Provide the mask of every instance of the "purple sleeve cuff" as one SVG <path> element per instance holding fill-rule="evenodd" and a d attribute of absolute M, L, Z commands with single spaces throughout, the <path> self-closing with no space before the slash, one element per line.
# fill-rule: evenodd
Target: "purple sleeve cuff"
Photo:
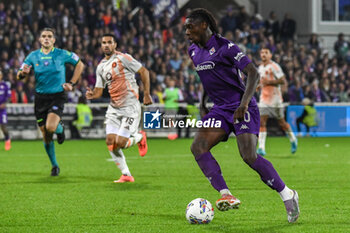
<path fill-rule="evenodd" d="M 247 56 L 243 56 L 239 63 L 238 61 L 236 64 L 238 68 L 242 71 L 243 71 L 246 66 L 252 62 Z"/>

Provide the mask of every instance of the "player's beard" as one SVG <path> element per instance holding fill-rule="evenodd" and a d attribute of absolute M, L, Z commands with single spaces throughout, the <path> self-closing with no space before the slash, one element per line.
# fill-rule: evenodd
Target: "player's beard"
<path fill-rule="evenodd" d="M 105 50 L 104 52 L 105 56 L 110 56 L 114 53 L 112 51 L 108 50 L 109 51 Z"/>

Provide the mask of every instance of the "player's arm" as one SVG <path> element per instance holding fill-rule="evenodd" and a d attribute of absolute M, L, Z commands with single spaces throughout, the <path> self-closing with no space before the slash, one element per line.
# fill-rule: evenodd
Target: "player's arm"
<path fill-rule="evenodd" d="M 260 77 L 258 72 L 256 68 L 253 64 L 254 63 L 249 63 L 243 70 L 243 72 L 248 75 L 247 76 L 246 89 L 242 97 L 240 105 L 237 109 L 234 114 L 234 122 L 236 122 L 236 120 L 240 121 L 244 119 L 244 115 L 247 110 L 248 110 L 248 106 L 253 96 L 259 82 Z"/>
<path fill-rule="evenodd" d="M 266 85 L 275 86 L 284 85 L 286 84 L 286 80 L 285 76 L 284 76 L 280 78 L 275 80 L 270 80 L 264 79 L 262 80 L 262 84 L 266 86 Z"/>
<path fill-rule="evenodd" d="M 200 104 L 200 114 L 202 118 L 208 113 L 209 113 L 209 109 L 206 106 L 208 100 L 208 96 L 205 90 L 203 90 L 203 93 L 201 97 Z"/>
<path fill-rule="evenodd" d="M 150 94 L 150 81 L 149 72 L 146 68 L 142 66 L 142 67 L 136 72 L 140 74 L 142 83 L 143 83 L 144 87 L 144 95 L 143 104 L 145 105 L 149 105 L 153 103 L 152 98 Z"/>
<path fill-rule="evenodd" d="M 88 87 L 87 86 L 86 97 L 86 98 L 90 100 L 91 99 L 96 99 L 101 97 L 103 93 L 103 89 L 105 88 L 96 87 L 92 90 Z"/>
<path fill-rule="evenodd" d="M 28 78 L 29 75 L 31 71 L 32 66 L 30 64 L 30 66 L 24 63 L 22 68 L 18 70 L 20 71 L 17 72 L 16 78 L 17 76 L 17 80 L 22 80 Z"/>
<path fill-rule="evenodd" d="M 75 86 L 80 78 L 85 66 L 81 60 L 79 60 L 74 69 L 74 72 L 72 77 L 69 83 L 64 83 L 63 86 L 64 90 L 67 91 L 72 91 L 74 86 Z"/>

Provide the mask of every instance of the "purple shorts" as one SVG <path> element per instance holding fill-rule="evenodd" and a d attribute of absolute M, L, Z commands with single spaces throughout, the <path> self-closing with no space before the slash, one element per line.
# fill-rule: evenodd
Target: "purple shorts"
<path fill-rule="evenodd" d="M 221 128 L 224 129 L 227 135 L 226 139 L 224 140 L 225 142 L 232 131 L 236 136 L 245 133 L 249 133 L 257 135 L 259 134 L 260 120 L 260 115 L 258 107 L 255 105 L 247 107 L 249 108 L 245 115 L 245 119 L 243 121 L 233 124 L 233 116 L 236 108 L 229 109 L 227 108 L 221 108 L 217 106 L 214 106 L 207 115 L 203 117 L 202 122 L 210 118 L 215 118 L 215 120 L 221 121 Z"/>
<path fill-rule="evenodd" d="M 0 124 L 7 124 L 7 116 L 6 109 L 0 109 Z"/>

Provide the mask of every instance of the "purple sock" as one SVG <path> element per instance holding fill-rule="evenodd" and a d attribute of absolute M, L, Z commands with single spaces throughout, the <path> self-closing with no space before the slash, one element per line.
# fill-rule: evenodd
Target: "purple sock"
<path fill-rule="evenodd" d="M 221 172 L 220 166 L 210 152 L 205 153 L 195 157 L 196 160 L 200 168 L 211 184 L 217 191 L 219 191 L 223 189 L 228 189 L 228 188 L 224 179 Z"/>
<path fill-rule="evenodd" d="M 271 163 L 258 154 L 257 153 L 257 158 L 255 162 L 251 166 L 260 176 L 262 181 L 270 187 L 278 192 L 280 192 L 284 189 L 285 185 L 284 183 Z"/>

